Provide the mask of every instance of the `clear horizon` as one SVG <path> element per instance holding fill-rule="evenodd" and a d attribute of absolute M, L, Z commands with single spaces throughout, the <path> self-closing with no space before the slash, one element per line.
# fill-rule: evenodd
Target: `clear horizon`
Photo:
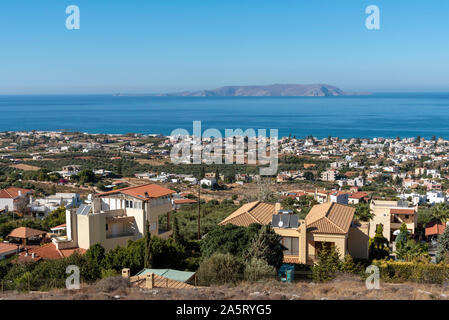
<path fill-rule="evenodd" d="M 430 4 L 423 1 L 410 3 L 404 0 L 390 1 L 385 0 L 350 2 L 325 0 L 309 1 L 283 1 L 249 0 L 243 3 L 237 0 L 204 2 L 199 0 L 166 2 L 135 0 L 133 4 L 112 0 L 61 2 L 24 0 L 19 3 L 11 1 L 0 4 L 0 28 L 4 45 L 0 53 L 3 63 L 0 75 L 0 94 L 112 94 L 117 93 L 144 94 L 202 90 L 231 85 L 264 85 L 276 83 L 310 84 L 321 83 L 335 86 L 345 91 L 392 92 L 449 92 L 449 66 L 447 59 L 449 44 L 444 40 L 449 32 L 449 22 L 446 17 L 449 10 L 449 2 L 441 0 L 434 1 Z M 380 8 L 380 30 L 369 30 L 365 27 L 366 7 L 373 4 Z M 66 7 L 72 4 L 80 8 L 80 30 L 66 30 Z"/>

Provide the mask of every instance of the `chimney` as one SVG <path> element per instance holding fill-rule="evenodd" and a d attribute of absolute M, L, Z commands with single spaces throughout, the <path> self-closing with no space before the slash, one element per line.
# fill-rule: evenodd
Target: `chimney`
<path fill-rule="evenodd" d="M 130 275 L 130 270 L 129 268 L 126 268 L 122 269 L 122 277 L 128 279 L 129 281 Z"/>
<path fill-rule="evenodd" d="M 35 257 L 35 253 L 33 251 L 32 256 L 33 260 Z"/>
<path fill-rule="evenodd" d="M 18 190 L 18 195 L 19 197 L 23 195 L 22 194 L 21 190 Z"/>
<path fill-rule="evenodd" d="M 281 203 L 277 202 L 275 205 L 275 214 L 278 214 L 281 209 Z"/>
<path fill-rule="evenodd" d="M 151 273 L 146 275 L 145 287 L 148 289 L 153 289 L 154 285 L 154 273 Z"/>
<path fill-rule="evenodd" d="M 145 197 L 145 198 L 149 198 L 149 196 L 148 192 L 146 192 L 144 193 Z"/>

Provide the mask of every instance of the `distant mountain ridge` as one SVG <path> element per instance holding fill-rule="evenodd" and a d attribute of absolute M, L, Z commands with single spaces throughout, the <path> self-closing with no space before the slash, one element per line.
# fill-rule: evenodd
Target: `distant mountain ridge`
<path fill-rule="evenodd" d="M 272 85 L 261 85 L 239 86 L 226 86 L 211 90 L 189 91 L 174 93 L 159 94 L 158 96 L 188 96 L 195 97 L 193 96 L 216 97 L 247 96 L 336 96 L 359 95 L 368 95 L 371 93 L 359 92 L 361 93 L 346 92 L 334 86 L 325 84 L 274 84 Z"/>

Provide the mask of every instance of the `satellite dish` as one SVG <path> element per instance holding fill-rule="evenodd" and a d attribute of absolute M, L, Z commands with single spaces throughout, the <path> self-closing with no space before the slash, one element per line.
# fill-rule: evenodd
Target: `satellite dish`
<path fill-rule="evenodd" d="M 278 224 L 279 227 L 282 227 L 283 226 L 283 222 L 281 219 Z"/>

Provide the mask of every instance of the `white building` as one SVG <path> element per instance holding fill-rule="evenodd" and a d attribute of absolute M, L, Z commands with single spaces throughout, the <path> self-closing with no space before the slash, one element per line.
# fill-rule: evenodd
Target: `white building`
<path fill-rule="evenodd" d="M 330 194 L 330 201 L 336 203 L 346 205 L 348 204 L 348 199 L 349 195 L 348 193 L 337 191 L 339 192 L 337 192 Z"/>
<path fill-rule="evenodd" d="M 79 194 L 75 193 L 56 193 L 55 195 L 51 195 L 47 197 L 38 199 L 31 201 L 31 211 L 41 216 L 45 216 L 49 213 L 57 209 L 63 205 L 68 209 L 69 208 L 78 207 L 82 202 Z"/>
<path fill-rule="evenodd" d="M 443 192 L 439 191 L 430 191 L 426 193 L 427 199 L 427 203 L 434 205 L 436 204 L 445 203 L 446 201 L 446 197 Z"/>
<path fill-rule="evenodd" d="M 214 178 L 204 178 L 200 180 L 200 184 L 202 185 L 206 185 L 211 187 L 212 186 L 216 184 L 216 179 Z"/>
<path fill-rule="evenodd" d="M 4 212 L 13 211 L 17 211 L 20 205 L 22 204 L 26 205 L 29 204 L 29 199 L 32 193 L 32 190 L 14 187 L 10 187 L 5 189 L 0 190 L 0 211 L 6 211 Z"/>

